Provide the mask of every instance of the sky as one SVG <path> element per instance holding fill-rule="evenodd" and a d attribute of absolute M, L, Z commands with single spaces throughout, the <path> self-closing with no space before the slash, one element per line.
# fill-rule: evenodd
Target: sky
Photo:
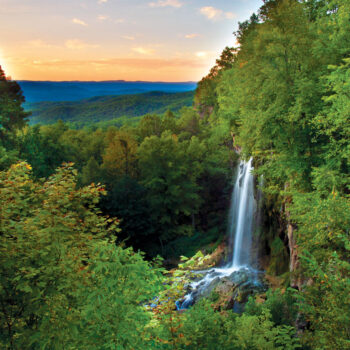
<path fill-rule="evenodd" d="M 17 80 L 44 80 L 67 81 L 71 80 L 94 81 L 108 80 L 179 81 L 197 81 L 207 74 L 225 46 L 237 46 L 233 33 L 238 27 L 238 23 L 247 19 L 262 5 L 262 0 L 0 0 L 0 64 L 7 75 Z"/>

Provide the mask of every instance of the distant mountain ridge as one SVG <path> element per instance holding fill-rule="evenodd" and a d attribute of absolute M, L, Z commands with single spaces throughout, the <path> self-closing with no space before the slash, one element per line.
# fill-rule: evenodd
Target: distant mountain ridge
<path fill-rule="evenodd" d="M 145 93 L 114 96 L 95 96 L 91 98 L 77 101 L 56 101 L 27 103 L 25 108 L 33 113 L 30 119 L 30 124 L 50 124 L 62 120 L 66 122 L 73 123 L 79 127 L 93 124 L 113 121 L 114 125 L 122 125 L 126 121 L 138 118 L 148 113 L 163 114 L 169 109 L 175 112 L 179 111 L 183 106 L 191 106 L 193 103 L 194 91 L 172 93 L 160 91 L 154 91 Z"/>
<path fill-rule="evenodd" d="M 18 82 L 22 89 L 28 103 L 48 101 L 76 101 L 97 96 L 126 95 L 155 91 L 171 93 L 191 91 L 196 89 L 198 83 L 192 82 L 156 82 L 134 81 L 126 81 L 122 80 L 110 81 L 64 81 L 60 82 L 52 81 L 39 81 L 19 80 Z"/>

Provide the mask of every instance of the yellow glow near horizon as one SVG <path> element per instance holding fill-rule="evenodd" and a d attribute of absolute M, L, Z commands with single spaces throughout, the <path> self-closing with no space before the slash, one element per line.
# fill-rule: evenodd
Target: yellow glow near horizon
<path fill-rule="evenodd" d="M 261 0 L 250 0 L 227 2 L 227 0 L 215 0 L 215 6 L 204 6 L 203 0 L 179 1 L 140 0 L 136 2 L 95 0 L 87 1 L 62 0 L 55 2 L 44 0 L 1 0 L 0 23 L 0 31 L 7 34 L 0 37 L 0 62 L 6 74 L 17 80 L 93 80 L 97 81 L 106 80 L 189 81 L 197 81 L 207 74 L 225 46 L 235 46 L 235 40 L 231 32 L 238 26 L 238 21 L 244 21 L 260 4 Z"/>
<path fill-rule="evenodd" d="M 78 60 L 62 59 L 27 59 L 15 60 L 12 65 L 16 66 L 16 72 L 6 70 L 6 74 L 18 80 L 42 80 L 65 81 L 73 80 L 90 81 L 113 80 L 125 80 L 134 81 L 138 80 L 151 81 L 172 81 L 176 82 L 185 81 L 199 81 L 215 62 L 216 54 L 211 54 L 207 56 L 201 56 L 193 55 L 187 58 L 170 58 L 148 57 L 144 58 L 140 57 L 116 58 L 106 59 L 82 59 Z M 8 70 L 8 63 L 6 67 Z"/>
<path fill-rule="evenodd" d="M 6 76 L 7 75 L 9 74 L 8 71 L 8 65 L 6 63 L 3 55 L 1 49 L 0 50 L 0 65 Z"/>
<path fill-rule="evenodd" d="M 17 68 L 15 63 L 13 62 L 11 62 L 11 58 L 7 57 L 3 54 L 3 49 L 2 51 L 0 47 L 0 65 L 4 73 L 7 78 L 15 80 L 16 78 L 16 74 Z"/>

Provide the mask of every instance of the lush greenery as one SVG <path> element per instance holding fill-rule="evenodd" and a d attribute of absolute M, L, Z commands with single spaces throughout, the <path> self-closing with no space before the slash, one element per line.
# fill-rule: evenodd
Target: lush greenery
<path fill-rule="evenodd" d="M 148 113 L 161 114 L 165 113 L 169 109 L 176 113 L 183 107 L 192 105 L 194 92 L 167 93 L 163 92 L 149 92 L 141 94 L 114 96 L 102 96 L 90 98 L 85 100 L 64 102 L 39 102 L 27 104 L 26 108 L 32 112 L 30 119 L 31 123 L 51 124 L 61 120 L 71 123 L 76 127 L 84 127 L 98 122 L 97 126 L 107 126 L 114 125 L 119 127 L 128 122 L 134 123 L 140 119 L 139 117 Z"/>
<path fill-rule="evenodd" d="M 225 231 L 225 222 L 219 219 L 227 212 L 233 162 L 236 157 L 230 144 L 230 136 L 225 125 L 218 120 L 201 119 L 192 108 L 183 108 L 178 119 L 170 110 L 163 115 L 145 115 L 136 126 L 125 126 L 119 129 L 112 127 L 105 129 L 87 128 L 78 130 L 72 129 L 62 122 L 47 126 L 26 127 L 17 132 L 17 158 L 27 161 L 33 168 L 33 173 L 36 178 L 49 177 L 63 162 L 72 161 L 79 172 L 78 181 L 80 186 L 92 183 L 104 183 L 109 194 L 102 200 L 100 206 L 104 213 L 122 219 L 120 226 L 122 231 L 118 239 L 123 240 L 128 239 L 127 244 L 141 249 L 154 257 L 158 252 L 167 257 L 178 256 L 183 252 L 177 251 L 167 252 L 167 244 L 183 236 L 190 236 L 197 232 L 205 240 L 208 231 L 214 241 Z M 200 239 L 190 253 L 200 248 Z"/>
<path fill-rule="evenodd" d="M 0 69 L 0 201 L 0 346 L 6 349 L 303 349 L 348 349 L 350 345 L 350 239 L 349 159 L 350 153 L 350 2 L 346 0 L 266 0 L 257 15 L 240 24 L 236 34 L 239 48 L 226 48 L 210 72 L 197 86 L 194 107 L 183 107 L 177 116 L 170 111 L 143 116 L 136 124 L 118 127 L 71 129 L 62 121 L 52 125 L 28 127 L 22 106 L 24 99 L 17 83 L 7 80 Z M 265 224 L 269 223 L 262 241 L 271 261 L 269 271 L 279 276 L 278 263 L 284 266 L 289 255 L 291 272 L 279 288 L 249 299 L 242 315 L 223 309 L 211 299 L 203 300 L 185 312 L 175 311 L 174 302 L 183 296 L 185 286 L 194 268 L 202 268 L 209 259 L 201 253 L 193 254 L 196 249 L 224 235 L 232 168 L 236 159 L 233 147 L 244 157 L 254 156 L 256 174 L 264 174 Z M 191 259 L 183 258 L 178 268 L 167 271 L 161 268 L 185 252 Z M 146 256 L 130 247 L 146 251 Z"/>
<path fill-rule="evenodd" d="M 350 306 L 348 296 L 350 292 L 349 237 L 350 218 L 349 185 L 350 135 L 349 131 L 350 55 L 350 1 L 305 1 L 283 0 L 277 1 L 265 1 L 258 16 L 253 15 L 247 22 L 241 24 L 237 36 L 240 47 L 236 54 L 232 68 L 224 71 L 217 87 L 219 110 L 220 116 L 230 121 L 235 140 L 246 156 L 252 155 L 258 168 L 257 173 L 264 174 L 266 194 L 275 202 L 275 210 L 279 211 L 282 205 L 285 225 L 289 225 L 289 249 L 297 251 L 300 260 L 294 261 L 292 282 L 300 287 L 304 284 L 300 299 L 301 311 L 309 322 L 303 336 L 305 343 L 316 349 L 344 349 L 350 347 Z"/>

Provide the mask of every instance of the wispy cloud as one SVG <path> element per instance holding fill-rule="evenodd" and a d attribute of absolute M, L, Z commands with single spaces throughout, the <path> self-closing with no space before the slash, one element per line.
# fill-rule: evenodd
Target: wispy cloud
<path fill-rule="evenodd" d="M 172 59 L 150 58 L 132 58 L 113 58 L 109 59 L 89 60 L 64 60 L 60 59 L 42 60 L 37 60 L 35 61 L 37 65 L 48 66 L 46 67 L 52 66 L 56 69 L 58 66 L 67 67 L 80 67 L 88 65 L 103 66 L 109 67 L 114 66 L 120 66 L 142 68 L 142 69 L 147 68 L 153 69 L 157 68 L 178 67 L 185 67 L 198 68 L 207 66 L 203 62 L 195 59 Z M 23 64 L 31 65 L 34 61 L 27 61 Z"/>
<path fill-rule="evenodd" d="M 97 18 L 98 20 L 103 21 L 108 19 L 108 16 L 103 15 L 99 15 Z"/>
<path fill-rule="evenodd" d="M 52 44 L 44 41 L 40 39 L 36 39 L 34 40 L 30 40 L 25 43 L 25 47 L 29 48 L 42 49 L 75 49 L 96 48 L 100 46 L 95 44 L 90 44 L 78 39 L 71 39 L 67 40 L 63 43 L 57 44 Z"/>
<path fill-rule="evenodd" d="M 103 4 L 108 2 L 108 0 L 98 0 L 98 4 Z"/>
<path fill-rule="evenodd" d="M 78 39 L 69 39 L 71 40 L 66 40 L 65 45 L 65 47 L 69 49 L 78 50 L 88 48 L 95 48 L 99 47 L 99 45 L 91 44 L 89 44 Z"/>
<path fill-rule="evenodd" d="M 136 47 L 137 48 L 133 48 L 132 50 L 137 53 L 144 55 L 151 55 L 155 53 L 155 50 L 150 48 Z"/>
<path fill-rule="evenodd" d="M 187 39 L 193 39 L 200 36 L 200 35 L 196 33 L 191 33 L 193 34 L 186 34 L 185 37 Z"/>
<path fill-rule="evenodd" d="M 72 21 L 74 24 L 82 25 L 83 26 L 87 26 L 87 23 L 86 22 L 82 20 L 77 18 L 73 18 Z"/>
<path fill-rule="evenodd" d="M 119 18 L 114 21 L 114 22 L 118 24 L 125 23 L 126 21 L 126 20 L 122 18 Z"/>
<path fill-rule="evenodd" d="M 150 2 L 149 5 L 151 7 L 170 7 L 179 8 L 183 6 L 183 5 L 184 4 L 177 0 L 159 0 L 155 2 Z"/>
<path fill-rule="evenodd" d="M 231 19 L 237 16 L 232 12 L 224 12 L 223 10 L 215 8 L 211 6 L 205 6 L 207 7 L 203 7 L 200 9 L 200 13 L 205 16 L 210 20 L 215 21 L 225 19 Z"/>

